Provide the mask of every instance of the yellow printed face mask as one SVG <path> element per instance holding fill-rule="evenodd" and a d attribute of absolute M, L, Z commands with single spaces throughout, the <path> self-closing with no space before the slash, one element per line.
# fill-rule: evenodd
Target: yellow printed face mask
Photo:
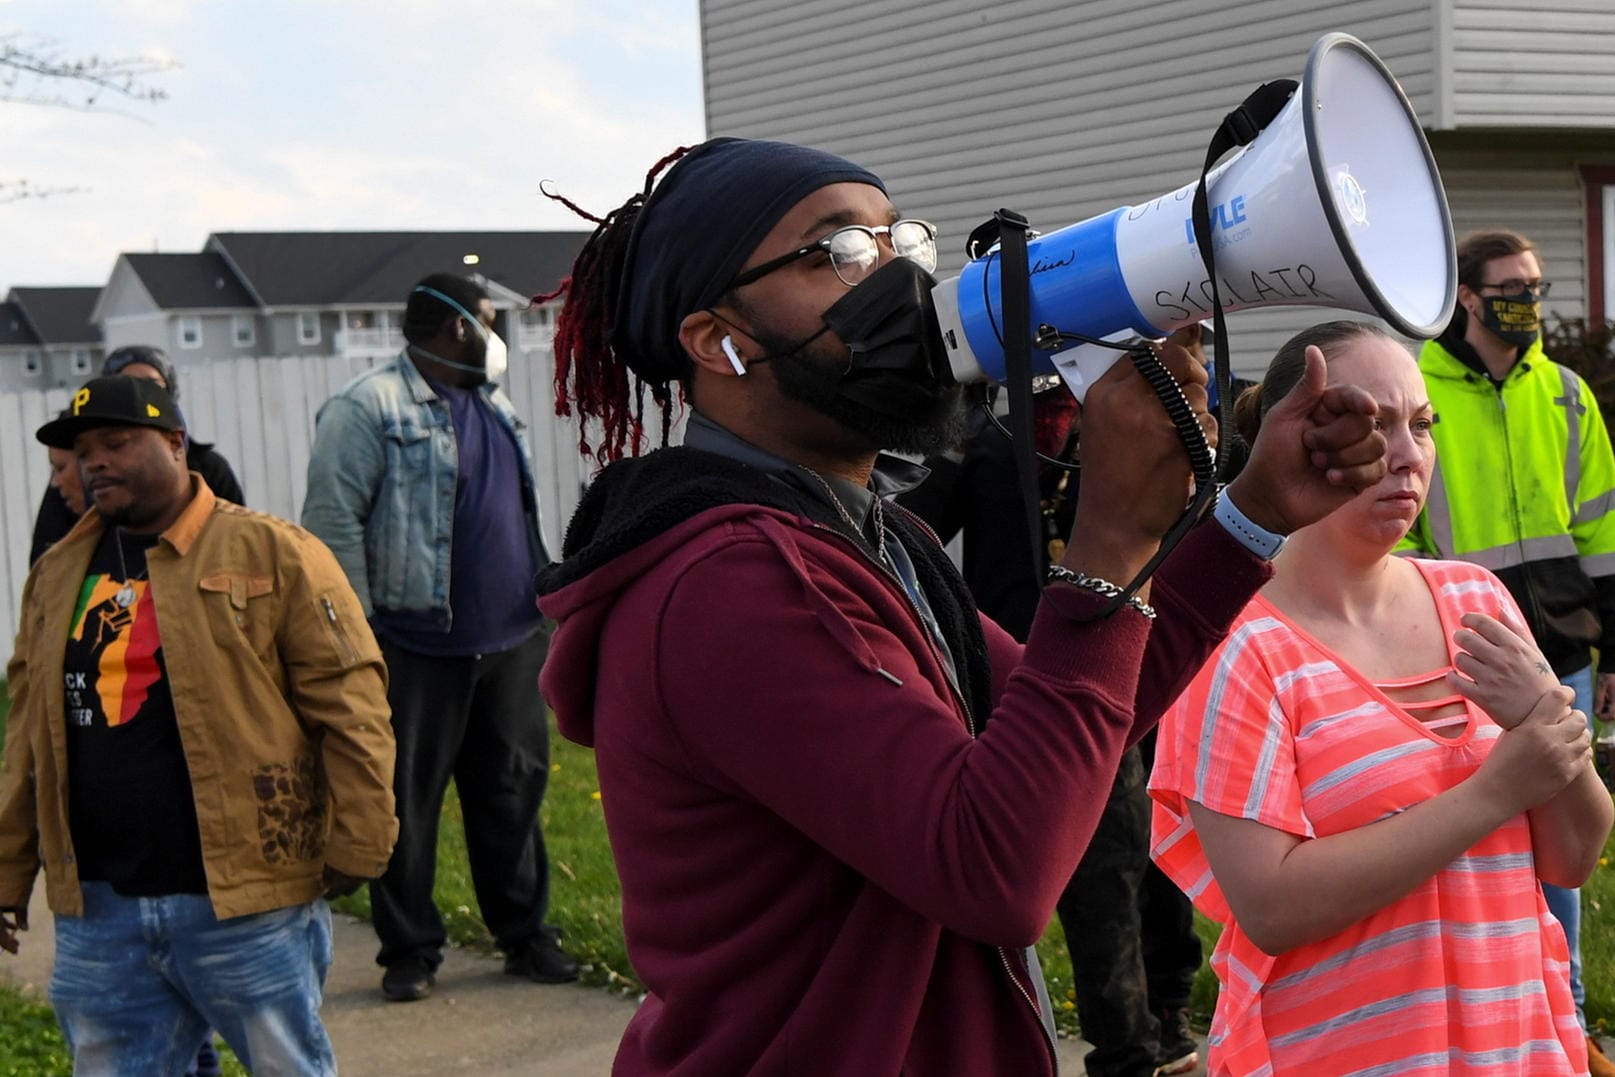
<path fill-rule="evenodd" d="M 1514 294 L 1484 297 L 1482 324 L 1491 332 L 1506 342 L 1518 348 L 1529 347 L 1536 339 L 1541 329 L 1540 301 L 1530 290 Z"/>

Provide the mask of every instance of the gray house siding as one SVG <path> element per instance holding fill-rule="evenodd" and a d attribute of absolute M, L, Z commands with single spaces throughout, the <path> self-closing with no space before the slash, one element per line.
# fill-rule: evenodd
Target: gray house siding
<path fill-rule="evenodd" d="M 134 344 L 146 344 L 170 349 L 173 345 L 170 336 L 171 331 L 167 313 L 148 307 L 143 313 L 110 317 L 102 323 L 105 352 L 109 353 L 119 347 Z M 172 351 L 171 356 L 176 355 L 178 351 Z"/>
<path fill-rule="evenodd" d="M 263 319 L 267 326 L 266 345 L 260 349 L 260 354 L 284 356 L 311 356 L 332 354 L 333 336 L 341 328 L 340 317 L 335 311 L 314 311 L 319 320 L 320 331 L 317 341 L 303 344 L 299 332 L 300 312 L 295 310 L 277 310 Z"/>
<path fill-rule="evenodd" d="M 1451 5 L 1452 110 L 1457 126 L 1537 126 L 1615 129 L 1615 5 L 1608 0 L 1538 0 L 1526 6 L 1514 0 L 1443 0 Z"/>
<path fill-rule="evenodd" d="M 168 310 L 166 314 L 164 334 L 168 343 L 162 345 L 169 354 L 182 360 L 221 359 L 248 357 L 265 354 L 262 323 L 252 311 L 184 310 Z M 256 328 L 253 345 L 237 345 L 234 340 L 234 322 L 237 317 L 253 318 Z M 201 333 L 200 343 L 192 345 L 182 342 L 184 323 L 193 318 L 199 323 Z"/>
<path fill-rule="evenodd" d="M 1019 209 L 1045 232 L 1176 188 L 1197 176 L 1210 136 L 1224 115 L 1264 80 L 1299 77 L 1313 41 L 1338 29 L 1361 37 L 1396 75 L 1423 124 L 1433 124 L 1438 106 L 1435 7 L 1398 0 L 1361 0 L 1344 16 L 1338 2 L 1262 0 L 1222 8 L 1187 0 L 1142 5 L 1130 0 L 1022 0 L 984 7 L 974 0 L 941 0 L 918 7 L 908 0 L 701 0 L 708 134 L 778 138 L 815 145 L 846 155 L 882 175 L 899 209 L 933 220 L 942 231 L 940 277 L 959 271 L 967 233 L 1001 205 Z M 1314 309 L 1243 312 L 1230 318 L 1237 370 L 1259 370 L 1285 336 L 1321 317 Z"/>
<path fill-rule="evenodd" d="M 1576 167 L 1582 163 L 1615 162 L 1615 145 L 1600 154 L 1586 143 L 1547 135 L 1522 137 L 1523 146 L 1500 149 L 1494 136 L 1459 134 L 1437 135 L 1434 140 L 1457 234 L 1480 229 L 1505 228 L 1525 234 L 1538 246 L 1545 277 L 1554 283 L 1544 307 L 1547 315 L 1581 316 L 1588 307 L 1585 193 Z"/>
<path fill-rule="evenodd" d="M 0 347 L 0 392 L 24 389 L 35 389 L 47 387 L 49 383 L 43 359 L 43 349 L 35 345 Z M 27 369 L 30 355 L 34 357 L 38 369 L 32 372 Z"/>
<path fill-rule="evenodd" d="M 44 348 L 44 385 L 61 388 L 76 387 L 98 374 L 104 353 L 98 343 L 77 345 L 51 345 Z"/>
<path fill-rule="evenodd" d="M 232 358 L 271 354 L 267 349 L 267 320 L 255 312 L 240 312 L 226 318 L 225 334 L 221 345 L 229 350 L 220 353 L 223 357 Z"/>
<path fill-rule="evenodd" d="M 40 345 L 0 348 L 0 391 L 76 387 L 98 373 L 104 354 L 99 343 L 78 345 Z M 29 354 L 37 357 L 38 371 L 30 373 L 26 368 Z"/>
<path fill-rule="evenodd" d="M 117 262 L 97 304 L 96 316 L 98 320 L 113 321 L 132 316 L 148 314 L 157 310 L 157 305 L 149 292 L 125 260 L 121 257 Z"/>

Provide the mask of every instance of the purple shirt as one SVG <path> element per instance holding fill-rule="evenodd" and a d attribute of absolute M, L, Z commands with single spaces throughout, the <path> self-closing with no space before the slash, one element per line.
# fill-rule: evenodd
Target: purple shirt
<path fill-rule="evenodd" d="M 449 597 L 452 625 L 447 633 L 425 631 L 378 608 L 371 622 L 375 632 L 395 645 L 417 653 L 447 657 L 497 653 L 521 643 L 538 628 L 542 618 L 536 608 L 532 581 L 538 567 L 529 537 L 516 441 L 477 389 L 449 386 L 428 378 L 433 390 L 449 405 L 456 439 L 458 462 L 451 556 Z"/>

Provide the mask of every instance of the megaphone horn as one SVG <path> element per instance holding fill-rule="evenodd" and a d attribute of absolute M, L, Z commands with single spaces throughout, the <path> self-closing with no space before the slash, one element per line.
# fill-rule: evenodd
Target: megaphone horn
<path fill-rule="evenodd" d="M 1218 288 L 1225 312 L 1288 304 L 1327 307 L 1377 315 L 1408 337 L 1431 337 L 1444 330 L 1454 310 L 1457 278 L 1452 222 L 1437 167 L 1412 108 L 1391 73 L 1363 42 L 1336 32 L 1319 39 L 1310 51 L 1299 88 L 1263 133 L 1206 176 Z M 1033 374 L 1059 373 L 1078 397 L 1121 353 L 1098 346 L 1063 348 L 1044 326 L 1068 335 L 1107 339 L 1156 338 L 1213 313 L 1212 286 L 1197 246 L 1190 213 L 1198 180 L 1146 202 L 1120 208 L 1030 240 L 1028 248 Z M 995 247 L 933 290 L 940 328 L 956 381 L 1005 380 L 999 253 Z"/>

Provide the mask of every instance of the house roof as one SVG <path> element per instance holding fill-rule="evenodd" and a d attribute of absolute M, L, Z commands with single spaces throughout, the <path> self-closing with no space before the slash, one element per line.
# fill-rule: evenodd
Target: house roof
<path fill-rule="evenodd" d="M 16 303 L 7 301 L 0 304 L 0 347 L 35 345 L 39 342 L 21 309 Z"/>
<path fill-rule="evenodd" d="M 216 253 L 126 253 L 121 256 L 140 280 L 159 308 L 171 310 L 222 308 L 227 309 L 255 308 L 258 304 L 225 260 Z"/>
<path fill-rule="evenodd" d="M 73 344 L 98 343 L 103 339 L 101 330 L 91 322 L 91 315 L 101 290 L 99 286 L 65 286 L 61 287 L 20 286 L 10 289 L 11 305 L 18 307 L 40 342 L 46 344 Z M 0 324 L 0 333 L 4 333 L 4 326 Z"/>
<path fill-rule="evenodd" d="M 264 307 L 403 304 L 412 285 L 431 272 L 477 273 L 525 296 L 552 291 L 567 274 L 588 232 L 328 232 L 214 233 L 205 248 L 224 257 Z M 468 265 L 464 258 L 475 253 L 479 261 Z"/>

